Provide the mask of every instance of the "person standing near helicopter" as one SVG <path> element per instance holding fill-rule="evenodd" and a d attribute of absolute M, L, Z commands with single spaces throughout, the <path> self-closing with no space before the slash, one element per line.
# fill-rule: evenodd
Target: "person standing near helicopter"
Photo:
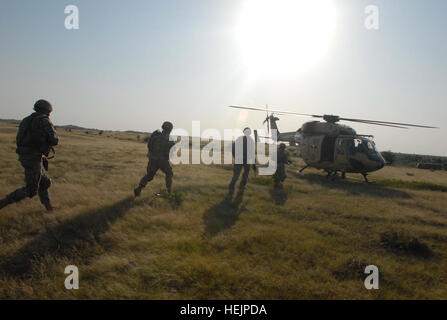
<path fill-rule="evenodd" d="M 247 127 L 243 131 L 243 135 L 236 139 L 235 143 L 232 149 L 232 153 L 235 160 L 233 171 L 233 176 L 231 181 L 229 185 L 229 191 L 228 198 L 231 199 L 234 193 L 236 184 L 243 169 L 242 177 L 240 184 L 240 193 L 243 193 L 248 180 L 249 173 L 251 166 L 256 173 L 255 150 L 255 143 L 251 135 L 251 129 Z"/>
<path fill-rule="evenodd" d="M 282 142 L 279 146 L 277 154 L 277 167 L 276 171 L 273 176 L 274 183 L 274 187 L 279 188 L 286 178 L 286 174 L 285 167 L 286 164 L 290 164 L 291 162 L 288 158 L 288 156 L 286 150 L 286 145 Z"/>

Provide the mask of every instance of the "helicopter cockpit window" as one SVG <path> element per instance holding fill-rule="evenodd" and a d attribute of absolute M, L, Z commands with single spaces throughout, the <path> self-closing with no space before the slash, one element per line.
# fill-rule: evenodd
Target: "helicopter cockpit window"
<path fill-rule="evenodd" d="M 368 153 L 375 152 L 375 148 L 374 144 L 370 141 L 366 139 L 354 139 L 355 149 L 358 152 L 364 153 Z"/>
<path fill-rule="evenodd" d="M 364 152 L 365 150 L 363 143 L 364 142 L 360 139 L 354 139 L 355 150 L 359 152 Z"/>

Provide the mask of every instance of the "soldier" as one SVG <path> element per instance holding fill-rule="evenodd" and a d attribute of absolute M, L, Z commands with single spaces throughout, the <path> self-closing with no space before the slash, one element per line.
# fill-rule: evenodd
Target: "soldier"
<path fill-rule="evenodd" d="M 148 182 L 152 181 L 155 175 L 160 168 L 165 175 L 165 180 L 168 193 L 171 193 L 172 180 L 173 176 L 173 172 L 169 162 L 169 157 L 170 149 L 174 146 L 175 142 L 169 140 L 169 136 L 173 128 L 173 124 L 170 122 L 164 122 L 162 126 L 162 132 L 157 130 L 149 137 L 148 146 L 149 155 L 148 153 L 149 162 L 147 168 L 147 173 L 141 180 L 138 187 L 134 189 L 135 198 L 141 194 L 142 189 L 146 186 Z"/>
<path fill-rule="evenodd" d="M 251 129 L 247 127 L 243 130 L 244 135 L 238 138 L 235 143 L 232 150 L 233 156 L 235 158 L 235 162 L 233 172 L 233 177 L 230 183 L 229 187 L 229 191 L 228 198 L 232 198 L 235 190 L 235 186 L 240 175 L 243 169 L 244 170 L 240 184 L 241 193 L 243 192 L 247 183 L 250 170 L 250 167 L 253 166 L 253 169 L 256 170 L 255 157 L 255 144 L 254 140 L 250 137 L 251 133 Z M 242 144 L 242 154 L 239 154 L 237 147 Z"/>
<path fill-rule="evenodd" d="M 49 117 L 53 109 L 51 103 L 45 100 L 40 100 L 35 103 L 34 108 L 35 112 L 21 121 L 16 139 L 17 147 L 16 151 L 19 156 L 19 160 L 25 171 L 25 180 L 26 186 L 16 190 L 0 201 L 0 209 L 12 203 L 20 201 L 27 197 L 32 198 L 38 193 L 41 202 L 49 212 L 53 210 L 49 197 L 48 190 L 51 185 L 51 181 L 47 176 L 45 172 L 48 168 L 48 162 L 47 157 L 52 147 L 58 145 L 58 137 L 52 124 Z"/>
<path fill-rule="evenodd" d="M 285 149 L 286 147 L 285 143 L 280 143 L 277 155 L 277 167 L 276 171 L 273 176 L 274 183 L 275 187 L 279 187 L 282 182 L 286 179 L 285 164 L 289 164 L 292 162 L 288 160 L 288 156 Z"/>

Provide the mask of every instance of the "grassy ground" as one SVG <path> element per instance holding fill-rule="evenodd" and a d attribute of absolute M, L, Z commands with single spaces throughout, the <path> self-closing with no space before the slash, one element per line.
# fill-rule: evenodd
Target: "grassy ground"
<path fill-rule="evenodd" d="M 366 186 L 358 176 L 348 176 L 348 180 L 327 181 L 317 170 L 307 170 L 303 176 L 297 175 L 298 159 L 288 169 L 288 176 L 283 191 L 272 191 L 269 177 L 251 177 L 242 201 L 236 206 L 227 205 L 224 200 L 231 175 L 231 166 L 180 165 L 174 167 L 174 189 L 186 196 L 180 206 L 162 197 L 152 197 L 165 183 L 161 173 L 143 192 L 141 197 L 134 201 L 132 191 L 146 170 L 146 144 L 137 141 L 137 134 L 68 132 L 60 131 L 61 140 L 56 159 L 50 163 L 50 175 L 53 180 L 51 195 L 57 210 L 47 214 L 37 199 L 25 200 L 0 211 L 0 299 L 316 299 L 447 299 L 447 173 L 395 167 L 388 167 L 370 176 L 372 183 Z M 0 164 L 0 195 L 5 195 L 23 184 L 23 173 L 14 150 L 16 126 L 0 124 L 0 139 L 2 157 Z M 368 291 L 364 286 L 364 267 L 371 263 L 380 268 L 380 289 Z M 67 265 L 77 265 L 80 273 L 80 289 L 69 291 L 64 288 L 64 270 Z"/>

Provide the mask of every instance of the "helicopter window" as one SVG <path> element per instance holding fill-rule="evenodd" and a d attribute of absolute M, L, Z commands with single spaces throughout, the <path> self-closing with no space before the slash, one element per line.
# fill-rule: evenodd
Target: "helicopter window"
<path fill-rule="evenodd" d="M 373 142 L 366 139 L 354 139 L 355 147 L 356 152 L 367 153 L 375 152 L 375 146 Z"/>
<path fill-rule="evenodd" d="M 368 146 L 368 142 L 361 139 L 354 139 L 355 149 L 357 152 L 364 153 L 368 153 L 366 152 L 370 151 Z"/>
<path fill-rule="evenodd" d="M 361 148 L 362 140 L 358 139 L 354 139 L 354 144 L 356 149 L 357 149 Z"/>

